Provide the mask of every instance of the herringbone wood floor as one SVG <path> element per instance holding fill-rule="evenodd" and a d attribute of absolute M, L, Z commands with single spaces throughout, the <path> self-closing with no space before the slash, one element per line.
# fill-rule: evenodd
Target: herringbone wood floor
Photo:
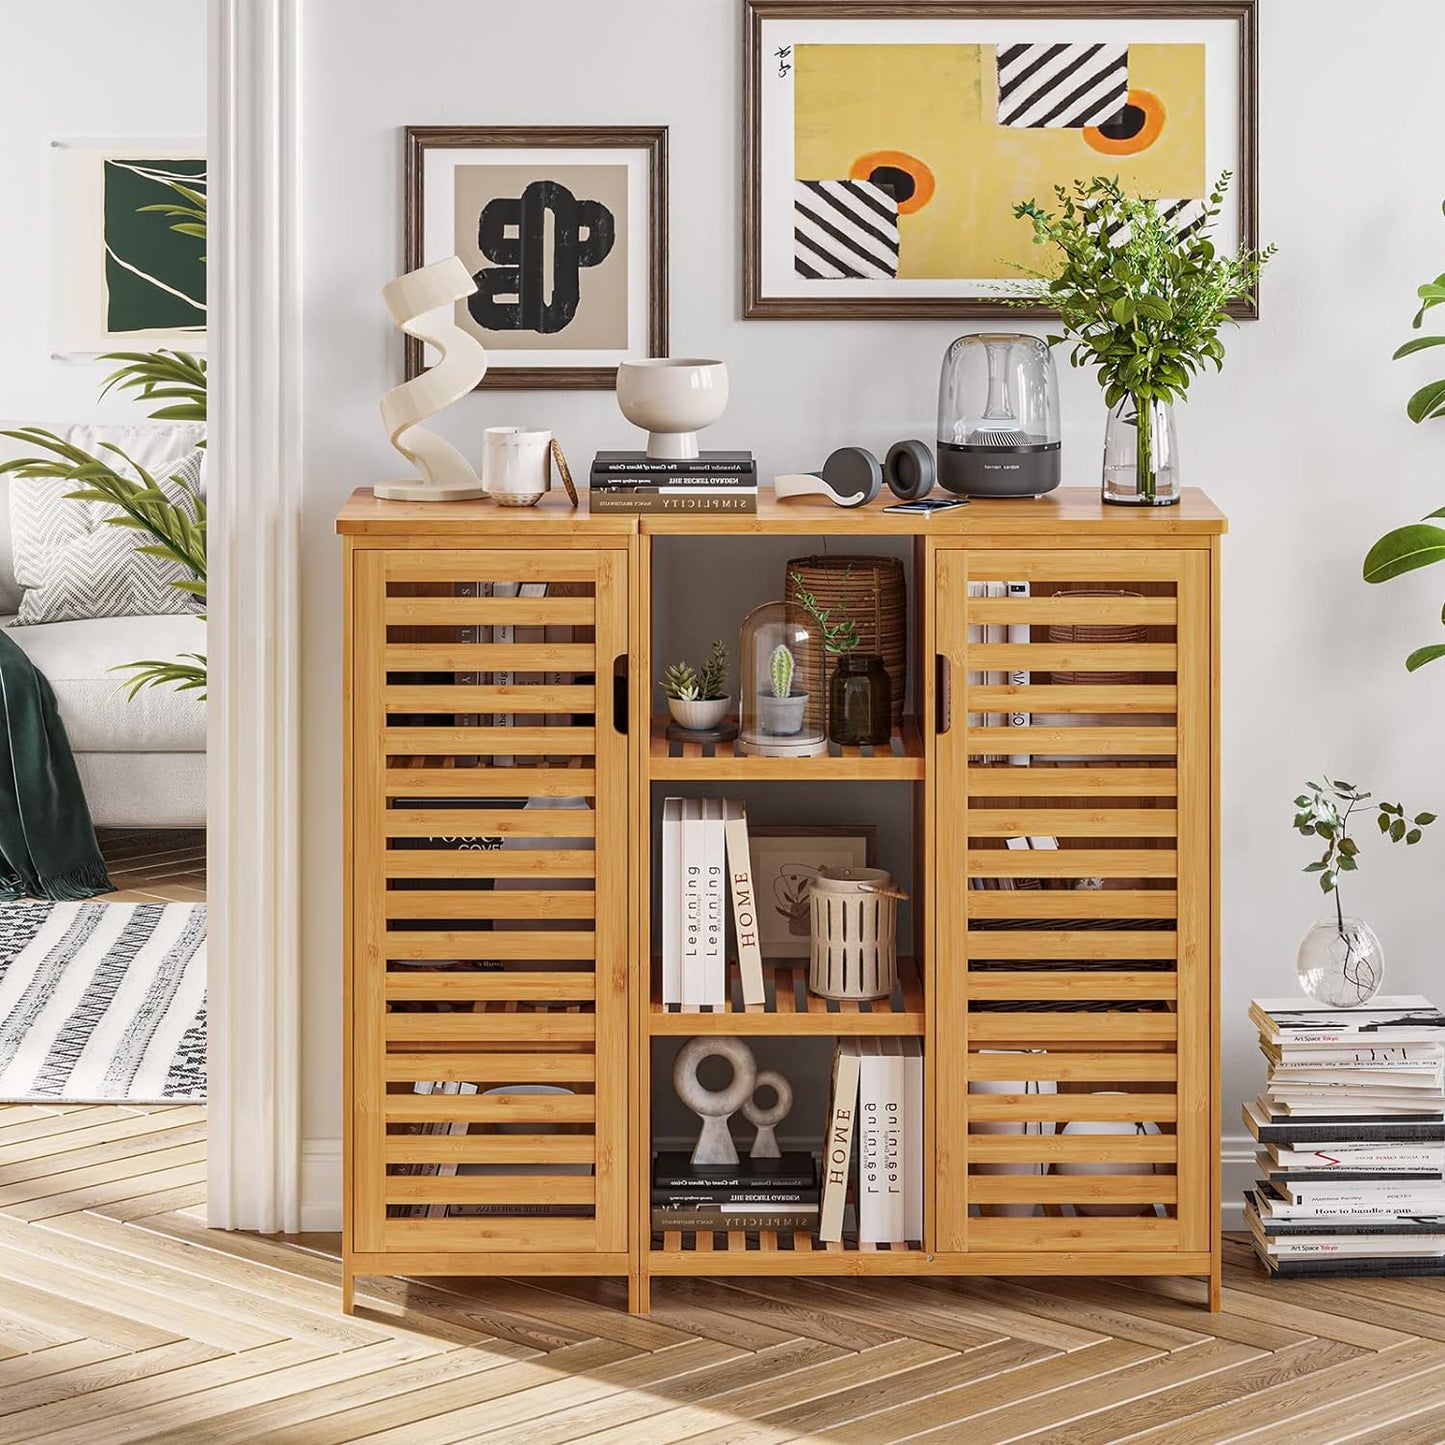
<path fill-rule="evenodd" d="M 280 1240 L 208 1232 L 203 1225 L 204 1111 L 199 1108 L 0 1106 L 0 1442 L 271 1441 L 308 1445 L 356 1440 L 422 1445 L 478 1440 L 500 1444 L 838 1441 L 872 1445 L 913 1438 L 967 1445 L 1019 1440 L 1045 1445 L 1246 1440 L 1294 1445 L 1351 1440 L 1378 1445 L 1433 1445 L 1445 1439 L 1445 1281 L 1270 1285 L 1242 1244 L 1230 1243 L 1223 1313 L 1211 1317 L 1197 1307 L 1198 1285 L 1180 1282 L 654 1281 L 652 1317 L 628 1318 L 617 1281 L 362 1281 L 357 1317 L 341 1316 L 335 1236 Z M 102 839 L 124 901 L 204 898 L 203 836 L 135 833 Z"/>
<path fill-rule="evenodd" d="M 357 1317 L 340 1315 L 335 1236 L 271 1239 L 208 1232 L 203 1226 L 203 1110 L 12 1106 L 0 1111 L 0 1442 L 374 1442 L 655 1445 L 670 1442 L 892 1441 L 919 1438 L 970 1445 L 1019 1440 L 1051 1445 L 1242 1440 L 1420 1445 L 1445 1439 L 1445 1286 L 1431 1281 L 1270 1285 L 1241 1245 L 1231 1244 L 1223 1313 L 1212 1317 L 1196 1307 L 1197 1285 L 1172 1282 L 655 1282 L 653 1316 L 629 1318 L 616 1281 L 363 1281 Z"/>

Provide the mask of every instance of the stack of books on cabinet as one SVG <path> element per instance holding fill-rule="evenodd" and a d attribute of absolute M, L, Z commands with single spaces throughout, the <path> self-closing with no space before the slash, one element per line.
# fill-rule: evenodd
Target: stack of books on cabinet
<path fill-rule="evenodd" d="M 810 1152 L 785 1152 L 778 1158 L 742 1158 L 732 1165 L 695 1165 L 685 1151 L 660 1151 L 654 1158 L 651 1223 L 654 1230 L 758 1232 L 764 1230 L 817 1232 L 819 1219 L 820 1195 L 816 1162 Z"/>
<path fill-rule="evenodd" d="M 1422 997 L 1381 997 L 1360 1009 L 1330 1009 L 1299 1000 L 1254 1000 L 1250 1010 L 1268 1066 L 1267 1090 L 1244 1110 L 1244 1122 L 1259 1144 L 1260 1181 L 1246 1196 L 1245 1215 L 1257 1254 L 1272 1274 L 1280 1276 L 1445 1274 L 1445 1015 Z"/>
<path fill-rule="evenodd" d="M 702 451 L 696 458 L 654 459 L 639 451 L 599 451 L 594 459 L 590 479 L 589 504 L 592 512 L 640 514 L 675 513 L 756 513 L 758 486 L 755 459 L 750 451 Z"/>

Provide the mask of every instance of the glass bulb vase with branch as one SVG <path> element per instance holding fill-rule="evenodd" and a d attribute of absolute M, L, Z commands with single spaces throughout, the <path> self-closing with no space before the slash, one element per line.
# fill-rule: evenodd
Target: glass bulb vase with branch
<path fill-rule="evenodd" d="M 1303 870 L 1317 877 L 1321 890 L 1334 898 L 1334 916 L 1321 919 L 1307 930 L 1298 948 L 1297 969 L 1302 990 L 1311 998 L 1327 1007 L 1361 1007 L 1372 999 L 1383 982 L 1384 949 L 1368 923 L 1344 913 L 1339 883 L 1341 874 L 1358 871 L 1359 846 L 1349 829 L 1354 813 L 1374 814 L 1378 831 L 1387 841 L 1414 846 L 1437 815 L 1425 811 L 1409 817 L 1399 803 L 1372 802 L 1372 795 L 1353 784 L 1325 778 L 1307 783 L 1305 791 L 1294 799 L 1294 828 L 1302 835 L 1324 841 L 1324 852 Z"/>

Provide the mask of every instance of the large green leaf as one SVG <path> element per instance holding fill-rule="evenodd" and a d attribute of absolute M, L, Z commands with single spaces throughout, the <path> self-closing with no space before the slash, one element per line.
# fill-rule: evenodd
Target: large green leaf
<path fill-rule="evenodd" d="M 1445 335 L 1431 335 L 1414 338 L 1401 345 L 1393 354 L 1392 359 L 1401 359 L 1411 354 L 1434 346 L 1445 345 Z"/>
<path fill-rule="evenodd" d="M 1363 566 L 1364 579 L 1371 583 L 1383 582 L 1411 571 L 1445 560 L 1445 529 L 1422 522 L 1393 530 L 1377 541 L 1368 553 Z"/>
<path fill-rule="evenodd" d="M 1416 391 L 1407 404 L 1407 412 L 1411 420 L 1417 423 L 1445 413 L 1445 378 L 1430 383 Z"/>
<path fill-rule="evenodd" d="M 1445 656 L 1445 644 L 1435 644 L 1419 648 L 1409 655 L 1406 661 L 1407 670 L 1413 672 L 1429 662 Z"/>

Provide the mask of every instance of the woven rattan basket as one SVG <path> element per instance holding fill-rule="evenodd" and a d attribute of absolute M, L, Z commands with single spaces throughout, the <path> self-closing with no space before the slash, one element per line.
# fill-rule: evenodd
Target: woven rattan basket
<path fill-rule="evenodd" d="M 907 595 L 903 563 L 900 559 L 867 555 L 815 556 L 792 559 L 786 564 L 784 597 L 793 597 L 792 574 L 800 573 L 804 585 L 834 622 L 850 617 L 858 628 L 860 652 L 871 652 L 881 656 L 891 684 L 891 726 L 901 726 L 907 679 Z M 800 670 L 799 686 L 815 697 L 825 697 L 834 659 L 818 651 Z"/>

